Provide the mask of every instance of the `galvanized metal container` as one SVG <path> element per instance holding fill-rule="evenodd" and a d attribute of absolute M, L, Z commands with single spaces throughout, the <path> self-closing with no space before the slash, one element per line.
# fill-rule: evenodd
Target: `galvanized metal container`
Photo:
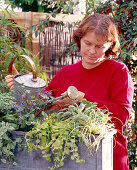
<path fill-rule="evenodd" d="M 58 170 L 113 170 L 113 135 L 109 135 L 109 136 L 104 137 L 100 144 L 98 151 L 93 153 L 93 155 L 90 154 L 87 148 L 84 143 L 79 143 L 79 153 L 81 158 L 85 159 L 85 163 L 79 164 L 81 163 L 76 163 L 75 160 L 71 160 L 69 156 L 65 159 L 63 167 L 58 168 Z M 24 145 L 23 144 L 22 149 L 18 154 L 17 152 L 16 157 L 18 162 L 17 166 L 13 167 L 8 167 L 9 166 L 0 162 L 0 170 L 6 170 L 9 168 L 9 170 L 46 170 L 50 169 L 47 167 L 54 165 L 54 163 L 52 162 L 48 162 L 43 158 L 40 150 L 32 151 L 28 153 L 29 152 L 25 149 L 24 148 L 25 142 L 24 135 L 25 137 L 25 132 L 20 131 L 16 131 L 12 133 L 13 137 L 14 138 L 21 137 Z"/>
<path fill-rule="evenodd" d="M 24 95 L 28 96 L 26 97 L 30 97 L 35 96 L 33 97 L 37 98 L 39 97 L 39 93 L 43 91 L 45 89 L 46 83 L 44 80 L 38 77 L 37 76 L 36 66 L 35 65 L 32 59 L 29 57 L 25 55 L 20 55 L 23 57 L 29 62 L 32 68 L 32 74 L 20 74 L 15 76 L 14 79 L 14 95 L 17 103 L 21 103 Z M 12 74 L 12 67 L 13 63 L 17 57 L 14 57 L 11 61 L 9 65 L 9 67 L 8 74 Z"/>
<path fill-rule="evenodd" d="M 33 96 L 38 99 L 39 97 L 39 93 L 43 93 L 42 92 L 45 88 L 46 84 L 44 80 L 43 80 L 38 77 L 37 76 L 37 81 L 35 82 L 31 82 L 32 76 L 31 74 L 26 74 L 24 75 L 16 75 L 14 78 L 14 95 L 17 103 L 21 103 L 24 95 L 28 97 L 26 98 L 32 98 Z"/>

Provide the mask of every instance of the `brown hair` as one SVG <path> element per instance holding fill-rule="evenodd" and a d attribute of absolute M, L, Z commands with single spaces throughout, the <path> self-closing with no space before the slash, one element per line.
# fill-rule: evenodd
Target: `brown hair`
<path fill-rule="evenodd" d="M 75 43 L 76 43 L 78 48 L 80 49 L 80 41 L 83 36 L 88 32 L 94 32 L 96 35 L 98 40 L 102 40 L 104 42 L 113 42 L 112 46 L 106 51 L 105 56 L 108 57 L 112 56 L 117 57 L 120 46 L 118 32 L 117 27 L 114 21 L 110 16 L 102 14 L 96 14 L 98 13 L 91 15 L 85 18 L 74 32 L 73 35 L 73 39 Z"/>

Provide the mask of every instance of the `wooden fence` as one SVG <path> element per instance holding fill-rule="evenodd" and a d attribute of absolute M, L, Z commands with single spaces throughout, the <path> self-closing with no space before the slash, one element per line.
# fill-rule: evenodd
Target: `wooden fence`
<path fill-rule="evenodd" d="M 65 25 L 64 26 L 60 25 L 57 28 L 56 25 L 58 23 L 54 22 L 50 22 L 50 27 L 46 28 L 45 31 L 45 32 L 40 33 L 40 53 L 41 63 L 39 64 L 46 66 L 51 72 L 50 76 L 52 77 L 52 76 L 56 74 L 57 71 L 61 68 L 66 65 L 75 63 L 76 62 L 81 58 L 78 51 L 73 51 L 71 46 L 71 48 L 70 49 L 70 44 L 72 44 L 72 36 L 74 28 L 68 29 L 68 24 L 70 23 L 65 23 Z"/>
<path fill-rule="evenodd" d="M 36 37 L 35 38 L 35 34 L 32 34 L 31 41 L 26 43 L 26 47 L 31 50 L 35 57 L 37 54 L 41 59 L 41 60 L 40 64 L 46 66 L 51 72 L 51 77 L 56 74 L 56 73 L 59 69 L 65 65 L 73 63 L 79 60 L 78 53 L 71 53 L 70 55 L 70 52 L 65 53 L 66 49 L 66 45 L 68 45 L 72 42 L 72 38 L 71 38 L 73 31 L 74 28 L 68 29 L 68 24 L 71 24 L 75 22 L 81 21 L 84 17 L 84 15 L 75 15 L 59 14 L 54 18 L 48 14 L 50 17 L 50 23 L 48 27 L 45 27 L 45 31 L 41 33 Z M 9 19 L 13 19 L 17 24 L 24 27 L 25 26 L 29 32 L 32 26 L 32 25 L 36 25 L 38 24 L 40 20 L 44 20 L 45 19 L 47 14 L 46 13 L 30 12 L 16 12 L 18 13 L 12 15 Z M 56 26 L 59 22 L 62 22 L 66 25 L 56 27 Z M 2 15 L 2 12 L 0 12 L 0 15 Z"/>

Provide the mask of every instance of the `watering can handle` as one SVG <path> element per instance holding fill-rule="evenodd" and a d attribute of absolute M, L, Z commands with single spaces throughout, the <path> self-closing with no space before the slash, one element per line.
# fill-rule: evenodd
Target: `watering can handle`
<path fill-rule="evenodd" d="M 36 68 L 35 64 L 31 58 L 25 55 L 20 55 L 23 57 L 26 59 L 27 59 L 27 60 L 31 65 L 33 73 L 33 76 L 32 81 L 35 81 L 36 83 L 37 79 L 37 75 Z M 14 62 L 17 57 L 14 57 L 11 61 L 9 65 L 8 72 L 9 75 L 12 75 L 12 67 Z"/>

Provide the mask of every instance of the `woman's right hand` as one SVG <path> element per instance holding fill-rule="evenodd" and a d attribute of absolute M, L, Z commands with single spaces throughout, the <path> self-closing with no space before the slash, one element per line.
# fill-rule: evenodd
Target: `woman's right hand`
<path fill-rule="evenodd" d="M 12 65 L 12 70 L 14 74 L 15 75 L 7 75 L 5 78 L 6 83 L 9 89 L 12 90 L 14 89 L 14 76 L 18 74 L 19 74 L 15 67 L 13 66 Z"/>

